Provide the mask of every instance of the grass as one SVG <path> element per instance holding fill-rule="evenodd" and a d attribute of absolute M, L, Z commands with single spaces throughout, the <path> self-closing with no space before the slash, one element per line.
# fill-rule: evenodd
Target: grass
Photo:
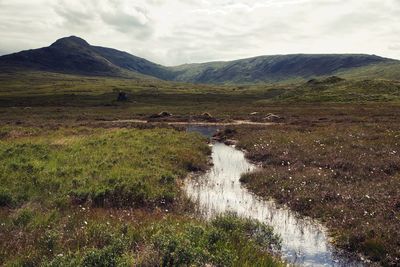
<path fill-rule="evenodd" d="M 183 178 L 191 171 L 203 170 L 208 167 L 207 157 L 210 151 L 204 139 L 198 135 L 167 128 L 139 129 L 108 129 L 77 127 L 21 127 L 7 126 L 1 128 L 0 151 L 0 239 L 0 265 L 11 266 L 175 266 L 210 264 L 228 266 L 251 265 L 261 263 L 267 266 L 281 266 L 280 262 L 272 257 L 270 248 L 279 246 L 279 239 L 272 232 L 271 228 L 230 215 L 208 222 L 194 219 L 191 213 L 191 204 L 183 195 L 179 186 Z M 256 257 L 249 253 L 256 252 Z"/>
<path fill-rule="evenodd" d="M 400 94 L 400 82 L 385 80 L 343 80 L 336 82 L 330 82 L 330 78 L 318 80 L 314 83 L 306 83 L 297 87 L 296 89 L 288 91 L 278 97 L 279 100 L 299 103 L 300 102 L 312 103 L 331 102 L 337 103 L 346 102 L 358 103 L 379 102 L 398 102 Z"/>
<path fill-rule="evenodd" d="M 13 196 L 12 204 L 21 205 L 32 200 L 44 202 L 52 202 L 67 198 L 71 201 L 81 203 L 91 202 L 97 206 L 110 206 L 114 207 L 151 205 L 163 201 L 170 204 L 178 194 L 175 184 L 177 179 L 183 177 L 187 171 L 205 169 L 207 162 L 202 156 L 208 151 L 206 147 L 202 147 L 199 137 L 187 136 L 182 133 L 174 133 L 173 130 L 158 129 L 137 131 L 133 130 L 126 130 L 110 131 L 102 133 L 88 129 L 69 129 L 45 135 L 2 142 L 0 146 L 0 157 L 2 168 L 1 184 L 5 185 L 2 190 Z"/>
<path fill-rule="evenodd" d="M 347 80 L 334 83 L 322 79 L 317 83 L 274 85 L 268 84 L 246 85 L 198 85 L 157 81 L 135 80 L 100 77 L 87 77 L 36 72 L 25 72 L 21 73 L 0 73 L 0 125 L 21 124 L 26 126 L 49 125 L 67 125 L 84 126 L 98 124 L 102 121 L 125 119 L 147 119 L 151 115 L 166 111 L 175 115 L 177 119 L 187 120 L 191 117 L 207 112 L 215 117 L 226 120 L 233 119 L 252 119 L 263 120 L 262 116 L 271 112 L 287 117 L 286 122 L 309 117 L 309 111 L 313 110 L 321 115 L 325 113 L 324 108 L 338 113 L 337 119 L 348 119 L 353 120 L 363 116 L 363 110 L 379 118 L 381 112 L 389 113 L 399 108 L 399 82 L 378 80 L 370 81 L 361 81 Z M 116 101 L 119 89 L 129 94 L 129 101 L 121 103 Z M 259 112 L 260 116 L 248 116 L 255 111 Z"/>
<path fill-rule="evenodd" d="M 134 107 L 139 110 L 145 106 L 166 103 L 177 103 L 189 105 L 195 103 L 214 103 L 223 102 L 228 104 L 243 101 L 249 104 L 257 101 L 268 102 L 329 102 L 334 103 L 343 102 L 347 103 L 370 102 L 399 102 L 399 82 L 395 80 L 370 79 L 346 80 L 335 82 L 321 78 L 319 84 L 298 82 L 290 84 L 259 84 L 237 85 L 206 85 L 159 81 L 103 77 L 90 77 L 41 72 L 6 72 L 0 74 L 0 107 L 26 106 L 30 107 L 41 106 L 105 107 L 110 106 L 122 106 L 116 100 L 118 91 L 128 92 L 131 102 L 125 103 L 123 107 Z"/>
<path fill-rule="evenodd" d="M 266 128 L 238 128 L 236 134 L 240 147 L 247 150 L 247 157 L 262 164 L 263 169 L 243 176 L 241 180 L 248 188 L 261 196 L 275 199 L 301 214 L 319 219 L 327 225 L 337 245 L 349 251 L 361 252 L 371 259 L 385 265 L 395 265 L 399 263 L 400 256 L 399 233 L 398 228 L 400 220 L 400 165 L 399 146 L 400 128 L 398 123 L 372 122 L 341 122 L 332 123 L 320 122 L 315 124 L 305 123 L 295 123 L 291 125 L 277 125 Z"/>
<path fill-rule="evenodd" d="M 398 264 L 399 254 L 399 164 L 399 82 L 383 80 L 344 80 L 320 79 L 311 83 L 289 84 L 225 85 L 197 85 L 146 80 L 135 80 L 99 77 L 86 77 L 49 73 L 0 73 L 0 238 L 5 241 L 0 244 L 0 265 L 87 265 L 105 262 L 109 265 L 133 265 L 152 266 L 167 262 L 177 263 L 176 255 L 187 255 L 192 261 L 184 264 L 217 263 L 221 257 L 234 266 L 277 264 L 243 226 L 236 234 L 217 225 L 193 219 L 191 204 L 181 196 L 179 184 L 188 172 L 206 168 L 209 150 L 201 137 L 169 129 L 131 123 L 110 123 L 120 119 L 147 119 L 150 115 L 165 111 L 173 113 L 176 120 L 186 120 L 207 111 L 220 120 L 244 119 L 262 122 L 269 112 L 283 117 L 283 124 L 267 127 L 237 127 L 236 137 L 251 159 L 262 162 L 265 170 L 243 177 L 248 187 L 264 197 L 272 197 L 302 214 L 320 219 L 328 226 L 338 246 L 366 254 L 371 259 L 383 264 Z M 122 103 L 115 101 L 119 90 L 128 92 L 130 100 Z M 217 250 L 208 250 L 214 232 L 219 232 Z M 155 236 L 162 238 L 166 242 L 156 243 Z M 200 238 L 195 235 L 198 229 L 203 233 Z"/>

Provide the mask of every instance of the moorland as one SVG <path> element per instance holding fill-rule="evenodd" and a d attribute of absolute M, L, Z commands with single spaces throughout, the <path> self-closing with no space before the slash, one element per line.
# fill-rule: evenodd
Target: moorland
<path fill-rule="evenodd" d="M 270 78 L 243 77 L 225 70 L 243 70 L 243 64 L 253 63 L 252 67 L 266 66 L 265 60 L 195 65 L 183 72 L 188 66 L 175 67 L 185 79 L 169 78 L 171 69 L 157 65 L 157 72 L 139 64 L 146 72 L 132 65 L 138 58 L 115 57 L 110 51 L 67 39 L 35 54 L 35 50 L 0 58 L 0 207 L 0 264 L 7 266 L 110 266 L 153 265 L 280 266 L 282 261 L 269 248 L 280 243 L 270 227 L 229 214 L 208 222 L 198 218 L 180 186 L 190 172 L 200 172 L 208 169 L 210 149 L 205 138 L 168 123 L 173 122 L 227 122 L 238 120 L 274 123 L 266 125 L 234 125 L 219 134 L 220 139 L 236 139 L 238 148 L 245 149 L 248 158 L 262 165 L 262 169 L 241 178 L 243 185 L 260 196 L 288 206 L 300 215 L 315 218 L 327 226 L 335 244 L 351 253 L 360 253 L 374 264 L 394 266 L 400 263 L 400 238 L 397 231 L 400 221 L 400 158 L 399 154 L 400 74 L 397 61 L 371 56 L 360 55 L 350 60 L 344 56 L 327 56 L 335 61 L 318 61 L 321 66 L 330 66 L 329 70 L 318 74 L 312 68 L 304 73 L 297 72 L 305 66 L 316 66 L 315 56 L 301 56 L 302 67 L 290 73 L 283 73 L 284 66 L 269 65 L 273 72 L 258 70 Z M 63 51 L 59 58 L 41 61 L 49 50 Z M 52 64 L 67 55 L 73 58 L 55 69 Z M 74 61 L 82 58 L 95 64 L 83 71 L 77 67 L 88 61 Z M 117 100 L 120 91 L 128 95 L 126 102 Z M 96 61 L 107 62 L 108 69 Z M 163 112 L 168 116 L 154 116 Z"/>

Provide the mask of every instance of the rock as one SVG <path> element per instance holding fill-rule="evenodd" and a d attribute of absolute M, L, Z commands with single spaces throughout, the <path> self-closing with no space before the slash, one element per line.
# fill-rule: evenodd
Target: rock
<path fill-rule="evenodd" d="M 277 115 L 270 113 L 264 118 L 264 120 L 274 122 L 279 122 L 283 120 L 283 118 Z"/>
<path fill-rule="evenodd" d="M 204 112 L 206 113 L 202 113 L 198 118 L 198 119 L 203 120 L 209 122 L 217 122 L 217 119 L 213 117 L 210 113 Z"/>
<path fill-rule="evenodd" d="M 224 141 L 225 144 L 229 146 L 235 146 L 237 143 L 237 141 L 232 139 L 228 139 Z"/>
<path fill-rule="evenodd" d="M 161 117 L 170 117 L 174 114 L 164 111 L 162 113 L 161 111 L 158 115 Z"/>
<path fill-rule="evenodd" d="M 312 79 L 308 81 L 307 80 L 307 84 L 312 85 L 316 85 L 333 84 L 338 83 L 346 80 L 337 76 L 331 76 L 321 80 L 316 79 Z"/>
<path fill-rule="evenodd" d="M 332 76 L 330 77 L 329 77 L 323 80 L 324 83 L 328 83 L 332 84 L 341 82 L 345 80 L 346 79 L 341 78 L 337 76 Z"/>
<path fill-rule="evenodd" d="M 213 135 L 213 139 L 217 141 L 224 142 L 233 138 L 236 133 L 236 130 L 234 129 L 227 128 L 223 130 L 220 130 L 216 133 Z"/>
<path fill-rule="evenodd" d="M 201 116 L 202 118 L 207 119 L 212 119 L 213 117 L 210 113 L 204 112 L 206 113 L 202 113 Z"/>
<path fill-rule="evenodd" d="M 158 114 L 154 114 L 149 117 L 153 119 L 160 118 L 165 118 L 173 116 L 173 114 L 165 111 L 163 111 Z"/>
<path fill-rule="evenodd" d="M 126 93 L 121 91 L 118 93 L 118 96 L 117 101 L 127 101 L 128 99 L 128 97 Z"/>
<path fill-rule="evenodd" d="M 258 112 L 254 112 L 250 113 L 251 116 L 255 116 L 259 114 Z"/>
<path fill-rule="evenodd" d="M 317 84 L 318 82 L 318 80 L 316 79 L 311 79 L 307 81 L 307 84 Z"/>

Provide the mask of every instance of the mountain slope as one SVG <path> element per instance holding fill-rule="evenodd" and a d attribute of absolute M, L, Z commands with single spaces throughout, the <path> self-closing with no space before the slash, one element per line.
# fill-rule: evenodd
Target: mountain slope
<path fill-rule="evenodd" d="M 56 72 L 71 74 L 110 76 L 119 76 L 136 78 L 141 77 L 145 77 L 139 72 L 134 72 L 129 69 L 121 67 L 113 63 L 113 61 L 103 56 L 99 49 L 90 45 L 84 40 L 80 38 L 72 36 L 73 37 L 63 38 L 58 40 L 49 47 L 25 51 L 0 57 L 0 68 L 3 69 L 11 68 L 33 70 Z"/>
<path fill-rule="evenodd" d="M 315 55 L 297 54 L 295 55 L 287 55 L 265 56 L 226 62 L 221 62 L 184 65 L 173 68 L 177 74 L 175 79 L 181 81 L 186 81 L 204 83 L 214 83 L 235 82 L 239 83 L 260 82 L 276 82 L 288 80 L 303 79 L 309 79 L 315 77 L 332 75 L 340 71 L 345 72 L 375 64 L 390 63 L 396 62 L 393 60 L 372 55 L 352 54 L 345 54 Z"/>
<path fill-rule="evenodd" d="M 166 80 L 169 80 L 172 75 L 170 70 L 168 68 L 139 57 L 134 56 L 128 53 L 113 49 L 101 47 L 93 46 L 92 49 L 113 64 L 123 69 L 136 72 Z"/>
<path fill-rule="evenodd" d="M 366 77 L 400 79 L 400 61 L 372 55 L 354 54 L 309 55 L 305 54 L 263 56 L 224 62 L 215 62 L 196 64 L 188 64 L 175 67 L 166 67 L 118 50 L 90 45 L 84 40 L 74 36 L 57 40 L 54 44 L 48 47 L 16 53 L 0 57 L 0 70 L 20 69 L 35 70 L 72 74 L 137 78 L 147 78 L 151 77 L 171 81 L 199 83 L 247 83 L 300 81 L 320 77 L 335 75 L 342 75 L 346 77 Z"/>

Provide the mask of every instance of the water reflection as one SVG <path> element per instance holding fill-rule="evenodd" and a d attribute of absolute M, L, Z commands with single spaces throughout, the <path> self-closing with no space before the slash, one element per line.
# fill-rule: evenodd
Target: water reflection
<path fill-rule="evenodd" d="M 210 138 L 218 131 L 218 127 L 214 126 L 202 126 L 194 125 L 190 125 L 186 127 L 186 131 L 189 132 L 195 132 L 199 133 L 204 136 L 208 138 Z"/>
<path fill-rule="evenodd" d="M 273 226 L 276 233 L 280 234 L 282 238 L 282 252 L 283 258 L 289 262 L 307 266 L 359 266 L 360 264 L 343 260 L 337 260 L 329 243 L 326 235 L 319 225 L 307 220 L 300 219 L 288 209 L 279 208 L 271 201 L 264 201 L 252 194 L 240 184 L 239 179 L 242 174 L 250 171 L 256 168 L 253 164 L 249 163 L 244 157 L 244 153 L 226 145 L 221 143 L 214 143 L 212 150 L 212 157 L 214 165 L 207 173 L 199 177 L 188 180 L 185 186 L 188 196 L 196 202 L 200 211 L 205 217 L 209 218 L 221 213 L 229 211 L 237 213 L 240 216 L 252 218 Z"/>

